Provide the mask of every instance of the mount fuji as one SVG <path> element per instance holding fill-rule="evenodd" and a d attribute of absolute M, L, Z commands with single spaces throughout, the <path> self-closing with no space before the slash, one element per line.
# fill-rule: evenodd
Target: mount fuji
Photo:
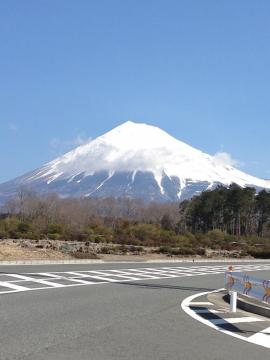
<path fill-rule="evenodd" d="M 13 180 L 0 184 L 0 202 L 3 203 L 14 196 L 18 188 L 23 186 L 42 194 L 57 193 L 62 197 L 118 197 L 141 198 L 147 202 L 152 201 L 162 202 L 169 201 L 180 201 L 191 197 L 205 190 L 212 189 L 219 185 L 229 186 L 233 182 L 242 187 L 252 186 L 258 189 L 270 189 L 270 180 L 263 180 L 247 174 L 230 165 L 225 165 L 217 157 L 206 154 L 174 138 L 164 131 L 154 126 L 128 121 L 101 136 L 82 145 L 35 170 Z"/>

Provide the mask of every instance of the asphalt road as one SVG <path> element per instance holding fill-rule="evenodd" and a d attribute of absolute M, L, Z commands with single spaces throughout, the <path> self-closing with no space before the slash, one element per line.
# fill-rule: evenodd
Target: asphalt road
<path fill-rule="evenodd" d="M 98 283 L 92 285 L 54 288 L 5 294 L 0 294 L 0 327 L 0 360 L 7 360 L 76 360 L 120 360 L 124 359 L 149 360 L 181 359 L 188 360 L 219 360 L 228 359 L 249 360 L 269 358 L 269 350 L 220 333 L 202 324 L 185 314 L 181 309 L 181 302 L 190 295 L 223 287 L 223 274 L 207 274 L 209 275 L 186 276 L 174 278 L 152 279 L 114 283 Z M 155 264 L 119 264 L 28 266 L 0 266 L 1 275 L 9 273 L 24 274 L 29 273 L 79 271 L 110 269 L 133 269 L 207 265 L 214 266 L 215 264 L 186 264 L 181 263 Z M 251 272 L 260 277 L 270 279 L 270 271 Z"/>

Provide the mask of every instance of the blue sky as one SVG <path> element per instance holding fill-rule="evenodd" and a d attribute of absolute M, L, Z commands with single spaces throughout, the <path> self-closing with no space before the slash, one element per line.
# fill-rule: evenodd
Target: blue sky
<path fill-rule="evenodd" d="M 128 120 L 152 124 L 160 127 L 179 139 L 208 153 L 226 152 L 245 171 L 259 177 L 270 178 L 269 156 L 270 92 L 270 1 L 232 0 L 162 0 L 81 0 L 77 1 L 61 0 L 0 1 L 0 183 L 35 168 L 88 139 L 93 138 Z"/>

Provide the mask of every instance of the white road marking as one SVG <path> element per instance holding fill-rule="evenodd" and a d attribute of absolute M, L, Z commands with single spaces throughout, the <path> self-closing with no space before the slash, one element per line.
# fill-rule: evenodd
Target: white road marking
<path fill-rule="evenodd" d="M 269 333 L 270 327 L 260 332 L 249 337 L 245 337 L 230 331 L 222 329 L 213 323 L 212 320 L 208 320 L 198 315 L 196 311 L 191 309 L 190 306 L 194 299 L 212 293 L 223 291 L 225 289 L 220 289 L 208 292 L 204 292 L 190 296 L 183 300 L 181 304 L 181 307 L 184 312 L 196 320 L 220 332 L 245 341 L 268 348 L 270 348 Z M 261 336 L 254 336 L 261 333 Z"/>
<path fill-rule="evenodd" d="M 222 311 L 213 309 L 201 309 L 197 310 L 198 309 L 194 310 L 197 314 L 209 314 L 207 313 L 219 314 L 223 313 L 226 311 Z"/>
<path fill-rule="evenodd" d="M 59 288 L 89 285 L 96 285 L 108 283 L 116 283 L 132 281 L 154 280 L 161 279 L 179 278 L 193 276 L 202 276 L 223 273 L 228 267 L 224 265 L 213 266 L 201 265 L 196 265 L 192 266 L 181 266 L 137 268 L 104 270 L 91 270 L 69 271 L 60 271 L 33 273 L 15 274 L 6 273 L 1 275 L 16 279 L 14 280 L 4 281 L 0 282 L 0 286 L 6 288 L 7 290 L 0 291 L 0 294 L 17 292 L 22 291 L 37 290 L 55 288 Z M 245 271 L 270 270 L 270 264 L 261 264 L 247 265 L 243 264 L 243 265 L 234 266 L 235 269 Z M 40 287 L 29 287 L 32 283 L 30 282 L 44 285 Z M 66 281 L 66 284 L 61 284 L 62 280 Z M 39 276 L 39 278 L 35 278 L 35 276 Z"/>
<path fill-rule="evenodd" d="M 141 279 L 134 277 L 133 277 L 129 275 L 112 274 L 111 274 L 112 276 L 120 278 L 118 279 L 121 280 L 121 279 L 124 280 L 130 281 L 130 280 L 134 281 L 141 280 Z"/>
<path fill-rule="evenodd" d="M 9 276 L 10 276 L 24 280 L 31 282 L 39 283 L 41 284 L 48 285 L 52 287 L 65 287 L 65 285 L 57 283 L 55 283 L 51 281 L 47 281 L 42 279 L 38 279 L 31 277 L 23 275 L 17 274 L 9 274 Z"/>
<path fill-rule="evenodd" d="M 94 282 L 82 280 L 83 279 L 73 278 L 68 278 L 67 280 L 74 282 L 76 282 L 79 284 L 77 285 L 82 284 L 83 284 L 87 285 L 94 284 Z"/>
<path fill-rule="evenodd" d="M 149 270 L 148 272 L 143 270 L 137 269 L 128 269 L 131 270 L 130 274 L 142 276 L 146 279 L 143 280 L 152 279 L 158 279 L 158 277 L 153 275 L 150 275 Z"/>
<path fill-rule="evenodd" d="M 153 272 L 153 269 L 149 268 L 147 269 L 151 275 L 152 274 L 159 276 L 160 275 L 168 277 L 173 277 L 171 278 L 179 277 L 178 275 L 174 274 L 170 271 L 163 270 L 162 268 L 160 269 L 155 269 Z"/>
<path fill-rule="evenodd" d="M 107 277 L 95 275 L 90 275 L 89 277 L 93 278 L 94 279 L 100 280 L 106 282 L 119 282 L 119 280 L 113 279 Z"/>
<path fill-rule="evenodd" d="M 80 273 L 80 272 L 69 271 L 65 273 L 72 275 L 73 275 L 77 277 L 85 278 L 89 278 L 89 275 Z"/>
<path fill-rule="evenodd" d="M 59 279 L 61 277 L 58 275 L 56 275 L 52 273 L 45 272 L 43 273 L 38 273 L 38 274 L 43 276 L 55 278 Z M 30 274 L 34 274 L 36 273 L 32 273 Z"/>
<path fill-rule="evenodd" d="M 249 339 L 250 341 L 262 346 L 270 348 L 270 338 L 269 340 L 270 334 L 270 327 L 267 328 L 249 337 Z"/>
<path fill-rule="evenodd" d="M 112 275 L 116 273 L 116 274 L 121 275 L 129 275 L 129 276 L 134 274 L 130 273 L 130 271 L 115 270 L 111 270 L 109 271 L 113 274 Z M 138 275 L 137 273 L 136 275 Z"/>
<path fill-rule="evenodd" d="M 249 316 L 251 317 L 230 318 L 216 319 L 212 319 L 210 320 L 213 324 L 218 325 L 229 323 L 232 324 L 241 323 L 250 322 L 265 321 L 267 321 L 259 318 L 253 317 Z"/>
<path fill-rule="evenodd" d="M 14 290 L 20 291 L 24 291 L 29 290 L 29 288 L 22 286 L 7 282 L 0 282 L 0 286 L 1 286 L 13 289 Z M 0 292 L 3 293 L 5 292 Z"/>
<path fill-rule="evenodd" d="M 188 305 L 191 306 L 210 306 L 214 304 L 210 302 L 209 302 L 192 302 Z"/>

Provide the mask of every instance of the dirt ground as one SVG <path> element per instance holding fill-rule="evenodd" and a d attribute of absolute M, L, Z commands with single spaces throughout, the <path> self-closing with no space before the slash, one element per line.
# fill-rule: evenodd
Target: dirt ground
<path fill-rule="evenodd" d="M 3 243 L 5 244 L 0 244 L 0 261 L 19 260 L 66 260 L 74 259 L 74 257 L 68 254 L 65 254 L 59 251 L 51 250 L 22 248 L 17 244 L 11 243 L 7 244 Z M 105 255 L 100 254 L 98 258 L 105 261 L 141 261 L 161 259 L 169 259 L 166 255 L 153 254 L 145 255 Z"/>
<path fill-rule="evenodd" d="M 105 261 L 136 261 L 140 262 L 152 260 L 154 261 L 157 260 L 175 260 L 180 259 L 186 261 L 192 261 L 193 258 L 196 261 L 204 258 L 200 256 L 190 257 L 174 257 L 163 254 L 150 253 L 137 255 L 133 254 L 125 254 L 121 255 L 111 254 L 99 254 L 93 257 L 89 256 L 84 257 L 74 256 L 70 254 L 55 250 L 49 249 L 40 249 L 28 247 L 22 247 L 21 244 L 12 240 L 2 240 L 0 243 L 0 261 L 7 261 L 30 260 L 54 260 L 95 259 L 99 259 Z M 225 258 L 221 256 L 213 256 L 211 260 L 218 259 L 229 260 L 229 257 Z"/>
<path fill-rule="evenodd" d="M 69 255 L 58 251 L 50 250 L 37 249 L 21 248 L 18 244 L 10 243 L 2 243 L 0 246 L 0 261 L 19 260 L 57 260 L 74 259 Z"/>
<path fill-rule="evenodd" d="M 6 242 L 0 243 L 0 261 L 23 260 L 67 260 L 74 259 L 74 257 L 68 254 L 63 253 L 59 251 L 48 249 L 39 249 L 23 248 L 18 244 L 11 242 Z M 171 259 L 168 256 L 160 254 L 134 255 L 123 255 L 103 254 L 99 254 L 98 259 L 106 261 L 135 261 L 158 260 L 162 260 Z"/>

